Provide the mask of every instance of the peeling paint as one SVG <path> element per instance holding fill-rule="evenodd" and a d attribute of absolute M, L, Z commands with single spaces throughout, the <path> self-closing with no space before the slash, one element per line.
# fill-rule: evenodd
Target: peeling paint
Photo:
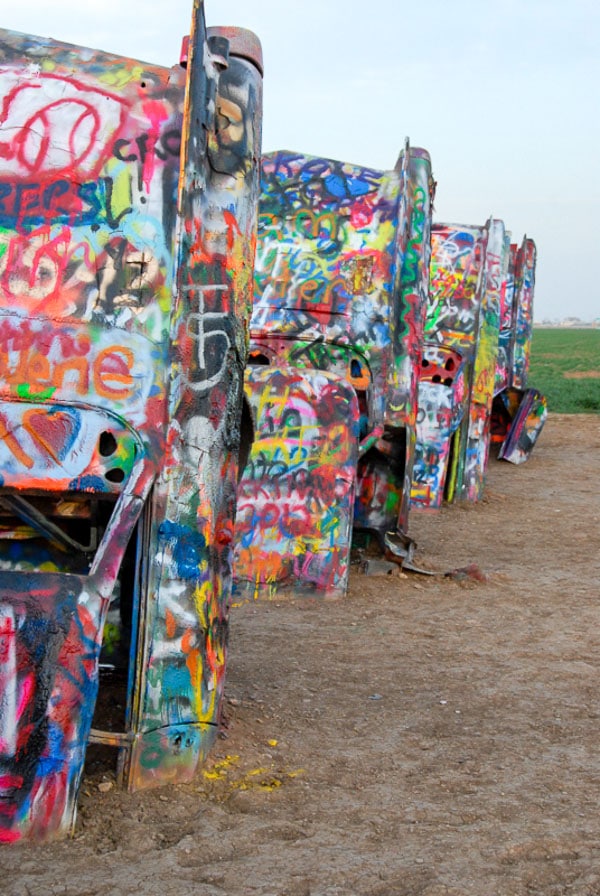
<path fill-rule="evenodd" d="M 186 68 L 165 69 L 98 51 L 6 31 L 0 32 L 0 565 L 0 840 L 47 839 L 71 830 L 88 739 L 118 746 L 121 779 L 130 789 L 190 779 L 216 736 L 226 662 L 238 454 L 257 212 L 262 80 L 260 60 L 235 55 L 235 28 L 228 39 L 205 27 L 203 3 L 195 0 Z M 119 730 L 102 730 L 94 718 L 102 654 L 116 645 L 124 646 L 128 674 L 127 711 Z"/>

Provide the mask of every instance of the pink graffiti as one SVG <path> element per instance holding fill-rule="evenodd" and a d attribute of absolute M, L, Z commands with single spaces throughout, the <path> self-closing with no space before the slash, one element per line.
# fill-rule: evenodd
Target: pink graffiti
<path fill-rule="evenodd" d="M 148 100 L 143 106 L 143 110 L 151 124 L 148 132 L 147 149 L 144 160 L 144 165 L 142 178 L 146 189 L 149 190 L 154 172 L 156 162 L 155 149 L 161 137 L 161 126 L 164 121 L 168 119 L 169 113 L 162 102 L 158 100 Z"/>
<path fill-rule="evenodd" d="M 73 243 L 70 228 L 64 227 L 52 235 L 49 227 L 43 226 L 23 236 L 16 236 L 11 240 L 0 264 L 0 293 L 10 300 L 18 300 L 20 305 L 30 313 L 65 314 L 73 313 L 80 302 L 82 286 L 90 280 L 89 270 L 93 270 L 88 243 Z"/>

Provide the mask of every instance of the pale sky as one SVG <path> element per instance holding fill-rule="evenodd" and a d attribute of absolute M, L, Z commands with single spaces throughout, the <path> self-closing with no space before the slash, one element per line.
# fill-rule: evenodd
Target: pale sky
<path fill-rule="evenodd" d="M 301 0 L 293 4 L 280 0 L 205 0 L 206 24 L 250 27 L 262 40 L 265 68 L 263 151 L 289 149 L 384 169 L 393 166 L 405 139 L 430 151 L 437 188 L 434 220 L 479 225 L 491 215 L 502 219 L 518 243 L 525 232 L 539 247 L 534 319 L 576 317 L 588 320 L 600 317 L 600 277 L 595 270 L 599 252 L 596 228 L 600 222 L 600 6 L 596 0 L 453 0 L 421 0 L 410 4 L 397 0 Z M 169 65 L 178 61 L 181 36 L 188 32 L 193 0 L 19 0 L 9 4 L 5 0 L 0 26 Z"/>

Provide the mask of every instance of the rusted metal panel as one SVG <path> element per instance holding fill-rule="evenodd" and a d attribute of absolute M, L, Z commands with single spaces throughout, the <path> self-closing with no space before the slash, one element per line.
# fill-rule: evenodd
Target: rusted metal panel
<path fill-rule="evenodd" d="M 131 635 L 127 715 L 121 731 L 97 731 L 98 740 L 120 746 L 122 774 L 131 787 L 188 778 L 214 739 L 224 671 L 235 494 L 257 190 L 255 164 L 260 152 L 261 72 L 247 59 L 226 58 L 223 40 L 215 63 L 200 1 L 195 3 L 187 69 L 168 69 L 46 39 L 0 31 L 0 189 L 2 196 L 0 247 L 0 840 L 44 839 L 70 831 L 97 694 L 103 630 L 112 601 L 127 605 Z"/>

